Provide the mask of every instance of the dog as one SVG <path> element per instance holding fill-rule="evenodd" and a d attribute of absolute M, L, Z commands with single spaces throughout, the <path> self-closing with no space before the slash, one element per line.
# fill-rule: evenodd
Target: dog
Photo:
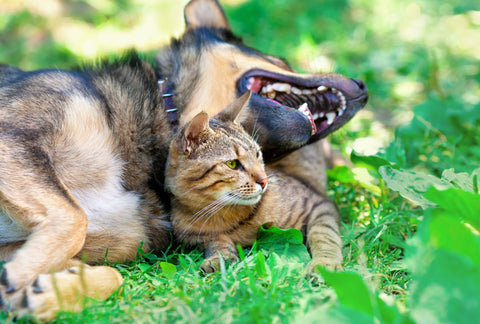
<path fill-rule="evenodd" d="M 297 177 L 314 191 L 325 192 L 327 157 L 323 138 L 346 123 L 367 103 L 367 88 L 362 81 L 335 74 L 298 74 L 283 60 L 259 52 L 246 46 L 231 30 L 223 9 L 216 0 L 192 0 L 185 8 L 186 32 L 158 52 L 153 66 L 133 53 L 114 63 L 73 71 L 51 70 L 25 71 L 6 65 L 0 67 L 0 260 L 6 262 L 0 275 L 0 308 L 18 315 L 32 314 L 42 320 L 51 320 L 60 309 L 79 312 L 83 306 L 81 295 L 105 299 L 122 284 L 122 278 L 115 268 L 100 265 L 107 261 L 113 263 L 135 258 L 139 245 L 146 251 L 165 251 L 171 243 L 171 230 L 168 218 L 169 201 L 163 187 L 163 176 L 168 142 L 177 127 L 186 123 L 202 109 L 213 116 L 248 90 L 254 93 L 240 120 L 241 125 L 256 138 L 269 165 Z"/>

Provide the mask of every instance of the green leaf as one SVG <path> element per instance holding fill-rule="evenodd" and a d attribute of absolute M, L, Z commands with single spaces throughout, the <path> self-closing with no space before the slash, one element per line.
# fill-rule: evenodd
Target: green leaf
<path fill-rule="evenodd" d="M 357 315 L 351 318 L 356 323 L 411 323 L 411 319 L 400 313 L 395 305 L 389 305 L 375 292 L 370 290 L 363 279 L 358 273 L 344 272 L 332 272 L 320 267 L 320 272 L 328 285 L 332 286 L 336 293 L 341 307 L 337 308 L 337 312 L 341 312 L 343 316 L 352 316 L 358 311 Z M 357 317 L 363 319 L 357 322 Z M 360 312 L 363 316 L 358 316 Z M 364 316 L 369 314 L 369 317 Z"/>
<path fill-rule="evenodd" d="M 288 260 L 289 263 L 308 263 L 311 259 L 306 247 L 303 243 L 303 235 L 298 229 L 280 229 L 276 227 L 267 228 L 264 224 L 259 230 L 257 238 L 258 248 L 264 255 L 268 255 L 272 253 L 278 255 L 281 259 Z"/>
<path fill-rule="evenodd" d="M 339 302 L 344 306 L 346 306 L 372 316 L 374 315 L 370 292 L 360 275 L 356 273 L 344 272 L 331 272 L 320 267 L 320 272 L 328 285 L 332 286 L 338 297 Z"/>
<path fill-rule="evenodd" d="M 467 324 L 472 323 L 472 319 L 478 318 L 480 307 L 480 268 L 476 267 L 472 267 L 472 263 L 461 255 L 450 251 L 437 249 L 427 255 L 429 261 L 422 264 L 424 268 L 422 274 L 413 274 L 414 281 L 412 282 L 409 303 L 411 306 L 411 316 L 418 323 L 463 323 Z"/>
<path fill-rule="evenodd" d="M 383 166 L 389 166 L 395 169 L 396 169 L 400 168 L 398 166 L 393 164 L 385 159 L 381 158 L 377 156 L 365 156 L 357 155 L 355 151 L 352 151 L 351 156 L 350 155 L 351 160 L 356 166 L 363 167 L 375 172 L 378 172 L 379 168 Z"/>
<path fill-rule="evenodd" d="M 172 279 L 177 271 L 177 269 L 175 265 L 167 262 L 160 262 L 160 266 L 165 277 L 169 279 Z"/>
<path fill-rule="evenodd" d="M 256 257 L 255 269 L 258 276 L 260 277 L 264 277 L 267 275 L 267 271 L 265 261 L 265 257 L 261 251 L 258 251 Z"/>
<path fill-rule="evenodd" d="M 437 209 L 426 213 L 424 222 L 420 224 L 418 232 L 413 239 L 409 240 L 409 246 L 407 250 L 407 262 L 413 278 L 411 285 L 408 303 L 411 309 L 411 316 L 418 323 L 471 323 L 473 318 L 478 318 L 480 306 L 480 241 L 478 236 L 461 222 L 456 215 L 448 213 L 444 210 Z"/>
<path fill-rule="evenodd" d="M 312 324 L 322 323 L 335 324 L 343 324 L 347 323 L 362 324 L 373 324 L 377 323 L 374 318 L 374 317 L 352 308 L 341 305 L 337 305 L 325 311 L 324 309 L 320 308 L 311 312 L 306 316 L 300 320 L 295 323 Z"/>
<path fill-rule="evenodd" d="M 436 205 L 424 197 L 424 195 L 431 186 L 433 185 L 439 188 L 444 189 L 451 187 L 451 184 L 434 176 L 418 171 L 397 170 L 383 165 L 379 170 L 381 176 L 387 184 L 388 187 L 393 190 L 398 191 L 401 196 L 420 206 L 425 208 L 434 206 Z"/>
<path fill-rule="evenodd" d="M 466 172 L 455 173 L 453 168 L 447 169 L 442 172 L 442 179 L 447 181 L 451 183 L 457 187 L 466 191 L 474 193 L 479 193 L 475 189 L 476 187 L 478 191 L 478 177 L 480 174 L 480 168 L 475 170 L 470 174 Z"/>
<path fill-rule="evenodd" d="M 150 270 L 153 266 L 150 264 L 143 263 L 139 263 L 138 265 L 137 263 L 137 267 L 143 272 L 146 272 Z"/>
<path fill-rule="evenodd" d="M 448 212 L 459 217 L 471 225 L 478 230 L 480 230 L 480 195 L 462 190 L 461 189 L 451 188 L 443 191 L 439 190 L 432 186 L 425 194 L 425 198 L 437 204 L 443 208 Z"/>
<path fill-rule="evenodd" d="M 303 235 L 299 230 L 295 229 L 281 229 L 275 226 L 269 227 L 262 225 L 258 232 L 257 239 L 258 242 L 263 248 L 268 247 L 276 247 L 280 243 L 279 240 L 281 240 L 281 243 L 303 244 Z"/>
<path fill-rule="evenodd" d="M 349 167 L 345 166 L 337 166 L 332 169 L 327 169 L 327 174 L 330 179 L 339 181 L 343 183 L 348 183 L 353 184 L 357 182 L 354 174 Z"/>
<path fill-rule="evenodd" d="M 480 266 L 480 241 L 478 237 L 472 233 L 472 230 L 468 228 L 456 218 L 457 216 L 453 214 L 448 214 L 443 211 L 437 211 L 432 211 L 433 219 L 428 223 L 429 237 L 429 243 L 436 248 L 438 248 L 453 251 L 469 257 L 476 265 Z"/>

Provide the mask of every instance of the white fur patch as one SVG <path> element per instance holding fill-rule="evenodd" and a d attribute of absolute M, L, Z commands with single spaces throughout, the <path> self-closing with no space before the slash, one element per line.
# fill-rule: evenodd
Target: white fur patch
<path fill-rule="evenodd" d="M 107 125 L 104 115 L 98 110 L 97 103 L 83 97 L 73 96 L 69 105 L 70 109 L 66 111 L 68 115 L 65 134 L 65 139 L 69 146 L 73 147 L 76 154 L 70 161 L 58 161 L 58 168 L 66 167 L 61 172 L 63 181 L 78 203 L 86 213 L 88 218 L 88 226 L 87 233 L 106 233 L 110 236 L 116 236 L 126 240 L 141 241 L 144 235 L 141 221 L 138 216 L 138 211 L 140 199 L 136 193 L 126 191 L 122 185 L 123 169 L 124 162 L 114 151 L 116 144 L 110 129 Z M 78 175 L 75 182 L 68 178 L 71 170 L 80 175 L 84 172 L 89 181 L 79 186 Z M 82 168 L 76 170 L 76 164 L 81 161 Z M 88 171 L 83 169 L 88 167 Z"/>

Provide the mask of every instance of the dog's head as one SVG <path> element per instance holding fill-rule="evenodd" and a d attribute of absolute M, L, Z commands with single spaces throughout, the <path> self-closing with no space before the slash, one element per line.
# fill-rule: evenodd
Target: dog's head
<path fill-rule="evenodd" d="M 362 81 L 331 73 L 298 74 L 282 59 L 264 54 L 245 45 L 232 32 L 223 10 L 216 0 L 192 0 L 185 8 L 186 31 L 181 39 L 175 40 L 166 48 L 160 51 L 157 59 L 160 78 L 167 78 L 173 83 L 175 95 L 174 100 L 181 114 L 180 124 L 183 124 L 202 110 L 213 116 L 248 90 L 253 92 L 248 109 L 245 109 L 241 119 L 242 126 L 256 137 L 263 150 L 266 161 L 271 161 L 309 143 L 319 140 L 345 124 L 366 104 L 368 98 L 366 86 Z"/>

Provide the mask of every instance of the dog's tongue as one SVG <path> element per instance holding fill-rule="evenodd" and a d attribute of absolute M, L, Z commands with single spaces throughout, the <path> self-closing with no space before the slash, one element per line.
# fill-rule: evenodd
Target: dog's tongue
<path fill-rule="evenodd" d="M 262 87 L 262 81 L 259 79 L 253 78 L 255 77 L 251 77 L 248 79 L 249 85 L 246 87 L 250 90 L 255 93 L 259 93 Z"/>
<path fill-rule="evenodd" d="M 311 136 L 315 134 L 317 130 L 312 113 L 311 112 L 308 107 L 308 105 L 307 103 L 303 103 L 298 109 L 299 113 L 300 112 L 307 117 L 310 121 L 312 128 Z"/>
<path fill-rule="evenodd" d="M 272 102 L 280 106 L 282 105 L 277 101 L 269 98 L 266 98 L 267 101 Z"/>

